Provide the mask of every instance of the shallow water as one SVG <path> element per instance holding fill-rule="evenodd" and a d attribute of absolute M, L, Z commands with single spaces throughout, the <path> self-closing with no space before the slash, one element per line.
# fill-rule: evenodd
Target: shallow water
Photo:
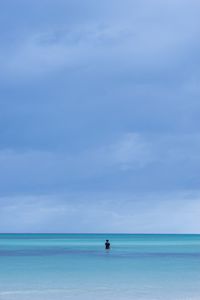
<path fill-rule="evenodd" d="M 25 300 L 61 299 L 82 300 L 133 299 L 200 299 L 200 235 L 148 235 L 76 234 L 1 234 L 0 239 L 0 300 Z M 113 248 L 109 251 L 104 250 L 104 242 L 108 237 Z"/>

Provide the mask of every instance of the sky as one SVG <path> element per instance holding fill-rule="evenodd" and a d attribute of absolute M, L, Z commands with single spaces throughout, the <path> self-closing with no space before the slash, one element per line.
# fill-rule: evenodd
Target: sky
<path fill-rule="evenodd" d="M 200 233 L 200 91 L 200 20 L 199 16 L 200 4 L 199 0 L 19 0 L 1 0 L 0 5 L 0 203 L 0 232 L 51 232 L 176 233 Z"/>

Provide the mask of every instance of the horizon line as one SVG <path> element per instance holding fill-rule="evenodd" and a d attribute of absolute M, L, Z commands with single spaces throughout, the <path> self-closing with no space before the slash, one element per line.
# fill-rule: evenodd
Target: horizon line
<path fill-rule="evenodd" d="M 129 233 L 123 232 L 125 233 L 107 232 L 98 233 L 92 232 L 56 232 L 0 232 L 0 234 L 36 234 L 48 234 L 50 235 L 55 234 L 78 235 L 83 234 L 94 235 L 104 235 L 108 234 L 115 235 L 151 235 L 200 235 L 200 233 L 171 233 L 173 232 L 165 233 L 141 233 Z"/>

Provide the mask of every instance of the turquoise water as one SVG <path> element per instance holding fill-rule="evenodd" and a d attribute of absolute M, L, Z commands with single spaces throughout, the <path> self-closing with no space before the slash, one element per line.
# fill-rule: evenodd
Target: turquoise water
<path fill-rule="evenodd" d="M 200 299 L 200 235 L 157 235 L 85 234 L 0 234 L 0 300 L 27 300 L 60 299 L 80 300 L 135 299 Z M 113 249 L 109 251 L 104 250 L 104 240 L 109 238 Z"/>

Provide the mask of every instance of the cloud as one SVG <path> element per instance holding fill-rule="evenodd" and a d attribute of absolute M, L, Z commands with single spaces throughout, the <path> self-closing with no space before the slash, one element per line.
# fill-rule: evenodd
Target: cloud
<path fill-rule="evenodd" d="M 108 14 L 103 15 L 100 9 L 100 17 L 95 20 L 87 18 L 76 24 L 71 19 L 71 24 L 68 22 L 48 27 L 43 26 L 39 29 L 31 30 L 29 36 L 28 34 L 18 40 L 8 52 L 6 48 L 2 51 L 1 67 L 3 78 L 26 81 L 29 77 L 37 79 L 37 76 L 46 76 L 55 72 L 70 71 L 75 70 L 79 72 L 82 68 L 93 72 L 106 74 L 115 69 L 122 73 L 129 72 L 153 74 L 167 73 L 170 72 L 172 77 L 175 70 L 182 69 L 183 63 L 188 68 L 187 64 L 188 58 L 187 54 L 189 49 L 192 51 L 200 46 L 197 40 L 199 32 L 198 28 L 199 22 L 195 13 L 193 17 L 193 22 L 190 22 L 191 14 L 198 6 L 197 2 L 193 1 L 189 11 L 186 2 L 175 1 L 173 4 L 166 1 L 162 2 L 162 5 L 156 1 L 144 5 L 128 1 L 119 5 L 120 9 L 116 5 L 116 16 L 110 12 L 110 7 L 112 0 L 108 5 Z M 178 21 L 175 15 L 182 9 Z M 85 7 L 93 5 L 88 2 Z M 117 17 L 120 16 L 120 23 Z M 67 11 L 69 2 L 66 6 Z"/>
<path fill-rule="evenodd" d="M 62 210 L 76 219 L 86 206 L 90 220 L 87 226 L 87 213 L 83 213 L 84 223 L 74 224 L 76 231 L 82 227 L 89 230 L 93 222 L 92 215 L 98 220 L 96 230 L 107 230 L 101 219 L 111 218 L 110 230 L 123 228 L 151 229 L 150 225 L 142 227 L 144 219 L 153 224 L 152 231 L 160 223 L 164 232 L 173 227 L 178 230 L 175 211 L 183 204 L 184 209 L 179 220 L 182 227 L 183 219 L 187 219 L 186 211 L 198 210 L 198 199 L 189 205 L 183 196 L 178 196 L 175 191 L 199 190 L 200 143 L 199 130 L 199 85 L 200 75 L 198 67 L 200 46 L 199 39 L 199 0 L 180 0 L 122 1 L 62 0 L 36 1 L 27 4 L 26 0 L 19 0 L 16 6 L 13 2 L 11 11 L 9 1 L 1 1 L 0 89 L 1 93 L 0 122 L 0 191 L 1 195 L 12 199 L 12 218 L 16 214 L 20 220 L 18 229 L 22 231 L 24 223 L 31 230 L 38 223 L 38 227 L 45 228 L 56 215 L 61 217 L 57 219 L 59 231 L 65 221 Z M 101 197 L 96 205 L 90 206 L 89 201 L 81 206 L 80 201 L 81 196 L 76 196 L 76 205 L 70 202 L 71 195 L 78 191 L 83 194 L 86 199 L 98 199 L 98 195 L 110 192 L 109 196 Z M 135 198 L 130 196 L 141 193 L 155 194 L 156 200 L 145 196 L 139 210 Z M 168 197 L 164 205 L 164 194 L 174 193 L 174 204 Z M 129 215 L 129 209 L 123 211 L 123 197 L 127 199 L 124 206 L 138 213 Z M 171 227 L 172 222 L 166 220 L 170 210 L 175 221 Z M 38 209 L 38 217 L 37 222 L 31 212 Z M 18 203 L 21 211 L 27 211 L 27 221 L 18 208 Z M 61 194 L 68 195 L 64 204 Z M 56 196 L 60 199 L 56 207 Z M 9 225 L 4 217 L 5 227 Z M 166 228 L 162 221 L 162 217 L 166 222 Z"/>
<path fill-rule="evenodd" d="M 91 27 L 86 25 L 86 28 L 76 29 L 70 29 L 61 28 L 54 31 L 40 33 L 36 33 L 23 41 L 15 47 L 15 51 L 7 57 L 6 53 L 4 53 L 4 59 L 2 62 L 3 73 L 10 77 L 14 76 L 16 80 L 20 76 L 24 79 L 28 76 L 36 76 L 41 75 L 58 70 L 66 69 L 70 70 L 75 68 L 87 68 L 89 64 L 94 64 L 97 59 L 106 58 L 105 53 L 106 48 L 109 51 L 128 38 L 130 38 L 126 28 L 122 28 L 101 26 L 95 25 Z"/>
<path fill-rule="evenodd" d="M 113 167 L 116 173 L 121 169 L 125 169 L 130 167 L 137 168 L 146 164 L 153 159 L 149 155 L 149 151 L 148 146 L 138 134 L 132 133 L 124 134 L 117 140 L 104 145 L 100 145 L 97 147 L 83 150 L 73 154 L 69 152 L 58 151 L 54 152 L 37 150 L 15 151 L 11 150 L 4 150 L 0 151 L 0 167 L 1 191 L 9 189 L 11 184 L 13 191 L 18 188 L 23 189 L 35 189 L 35 186 L 45 186 L 49 189 L 49 185 L 64 185 L 68 182 L 74 182 L 86 179 L 91 179 L 109 173 Z"/>
<path fill-rule="evenodd" d="M 163 136 L 157 135 L 152 136 L 135 133 L 125 133 L 104 144 L 100 144 L 90 148 L 80 149 L 75 153 L 64 151 L 18 151 L 4 150 L 0 152 L 0 181 L 1 193 L 9 194 L 10 193 L 37 193 L 50 191 L 55 192 L 59 192 L 59 190 L 69 190 L 100 189 L 106 189 L 115 190 L 120 187 L 121 191 L 129 190 L 146 191 L 169 189 L 174 190 L 178 189 L 182 186 L 186 188 L 193 189 L 198 188 L 199 184 L 199 173 L 200 157 L 199 153 L 200 143 L 200 137 L 198 134 L 190 135 L 168 135 Z"/>
<path fill-rule="evenodd" d="M 199 192 L 190 191 L 186 192 L 185 191 L 165 194 L 139 194 L 135 195 L 129 194 L 117 194 L 101 193 L 97 195 L 91 194 L 77 193 L 53 196 L 54 195 L 33 196 L 4 198 L 0 198 L 1 208 L 0 217 L 0 232 L 82 232 L 108 232 L 147 233 L 198 233 L 200 229 L 199 214 L 200 207 L 199 200 Z"/>

